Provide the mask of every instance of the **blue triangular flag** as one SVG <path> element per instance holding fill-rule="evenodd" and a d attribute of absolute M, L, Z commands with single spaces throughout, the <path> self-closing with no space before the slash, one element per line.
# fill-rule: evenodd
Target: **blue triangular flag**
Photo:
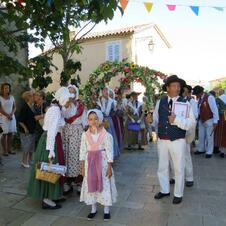
<path fill-rule="evenodd" d="M 195 14 L 197 17 L 199 13 L 199 6 L 190 6 L 191 9 Z"/>
<path fill-rule="evenodd" d="M 224 11 L 224 8 L 222 7 L 212 7 L 215 9 L 219 11 Z"/>

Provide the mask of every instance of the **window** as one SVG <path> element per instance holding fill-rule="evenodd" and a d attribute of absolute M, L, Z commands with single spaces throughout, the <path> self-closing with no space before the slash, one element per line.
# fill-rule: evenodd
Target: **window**
<path fill-rule="evenodd" d="M 121 59 L 121 41 L 113 41 L 115 42 L 110 42 L 106 44 L 106 60 L 109 61 L 120 61 Z"/>

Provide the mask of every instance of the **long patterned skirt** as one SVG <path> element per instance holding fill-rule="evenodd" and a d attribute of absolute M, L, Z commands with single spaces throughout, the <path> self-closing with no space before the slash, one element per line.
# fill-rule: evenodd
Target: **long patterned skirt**
<path fill-rule="evenodd" d="M 214 133 L 214 146 L 219 147 L 225 147 L 226 149 L 226 120 L 224 119 L 224 115 L 220 115 L 220 119 L 218 123 L 217 127 Z"/>
<path fill-rule="evenodd" d="M 78 177 L 80 174 L 81 176 L 81 163 L 79 160 L 80 147 L 81 143 L 81 139 L 83 131 L 83 129 L 82 125 L 70 124 L 66 124 L 63 131 L 63 141 L 65 149 L 65 160 L 67 168 L 67 171 L 66 176 L 69 177 Z"/>
<path fill-rule="evenodd" d="M 119 116 L 115 115 L 112 117 L 112 118 L 116 134 L 119 148 L 120 152 L 123 148 L 123 135 L 120 122 Z"/>
<path fill-rule="evenodd" d="M 44 132 L 41 137 L 38 143 L 37 149 L 36 149 L 34 157 L 34 163 L 32 168 L 29 182 L 28 187 L 28 195 L 33 198 L 40 199 L 48 198 L 49 199 L 56 200 L 60 198 L 63 194 L 62 184 L 60 180 L 55 183 L 57 184 L 54 184 L 40 180 L 36 180 L 36 167 L 38 163 L 42 162 L 46 162 L 50 161 L 48 159 L 49 151 L 46 150 L 46 144 L 47 134 L 48 133 Z M 57 134 L 56 140 L 55 151 L 55 158 L 53 163 L 57 163 L 62 164 L 64 163 L 63 154 L 62 144 L 60 136 L 60 134 Z"/>

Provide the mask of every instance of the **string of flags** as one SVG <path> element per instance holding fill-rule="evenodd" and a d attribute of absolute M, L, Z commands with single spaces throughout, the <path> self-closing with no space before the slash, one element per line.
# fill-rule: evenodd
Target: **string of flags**
<path fill-rule="evenodd" d="M 200 8 L 211 8 L 220 12 L 223 12 L 226 8 L 226 6 L 218 7 L 220 6 L 203 6 L 191 5 L 173 4 L 165 4 L 167 9 L 170 11 L 175 11 L 179 5 L 180 8 L 181 6 L 185 7 L 189 7 L 196 16 L 198 16 L 200 11 Z M 143 4 L 148 13 L 150 13 L 153 7 L 154 3 L 152 2 L 143 2 L 137 1 L 123 0 L 119 0 L 121 6 L 123 11 L 125 11 L 126 7 L 127 7 L 129 2 L 138 2 Z"/>

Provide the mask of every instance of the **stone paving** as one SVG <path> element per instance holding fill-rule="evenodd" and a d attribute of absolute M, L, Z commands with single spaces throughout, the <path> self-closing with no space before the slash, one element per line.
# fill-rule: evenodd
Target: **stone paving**
<path fill-rule="evenodd" d="M 125 151 L 115 163 L 114 168 L 119 196 L 118 201 L 111 209 L 112 218 L 110 222 L 103 222 L 102 215 L 103 207 L 99 207 L 98 217 L 93 221 L 87 221 L 86 217 L 89 212 L 89 207 L 82 203 L 79 203 L 79 198 L 76 194 L 72 194 L 64 204 L 62 209 L 52 211 L 50 210 L 42 210 L 40 207 L 40 202 L 33 200 L 26 196 L 26 188 L 29 176 L 29 170 L 20 167 L 20 160 L 21 152 L 16 155 L 3 158 L 4 166 L 0 166 L 0 226 L 95 226 L 102 226 L 106 225 L 111 226 L 222 226 L 226 225 L 226 159 L 220 159 L 218 156 L 211 159 L 206 159 L 202 156 L 193 156 L 193 160 L 195 177 L 195 184 L 193 188 L 186 188 L 183 203 L 177 206 L 172 205 L 172 196 L 159 201 L 154 200 L 153 195 L 159 191 L 158 181 L 156 176 L 157 166 L 157 160 L 156 145 L 152 144 L 143 151 Z"/>

